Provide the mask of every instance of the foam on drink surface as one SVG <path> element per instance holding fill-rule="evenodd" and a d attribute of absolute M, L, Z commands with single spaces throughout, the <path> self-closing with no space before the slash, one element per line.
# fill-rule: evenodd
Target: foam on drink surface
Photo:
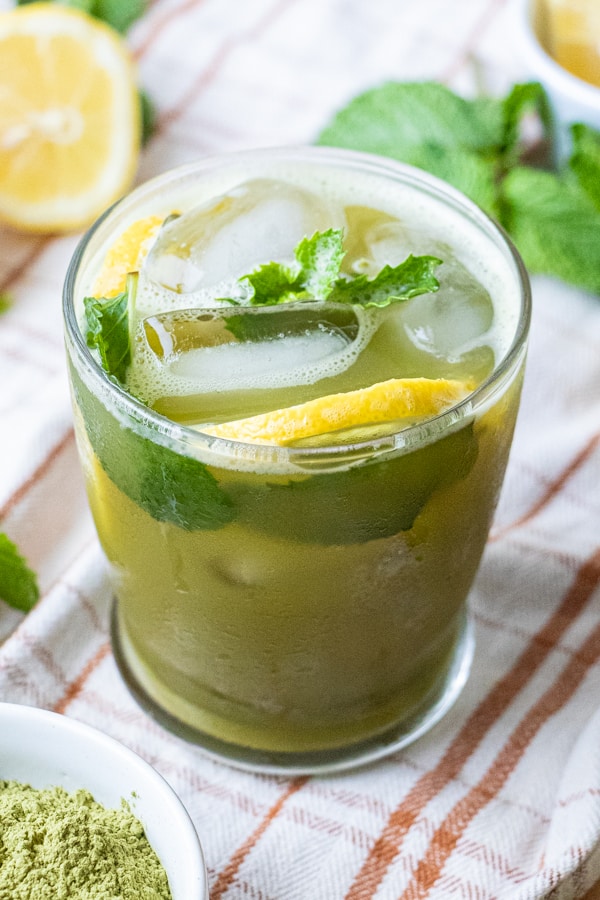
<path fill-rule="evenodd" d="M 151 406 L 159 397 L 241 391 L 251 387 L 269 391 L 334 379 L 352 366 L 368 346 L 383 318 L 417 349 L 446 362 L 484 345 L 491 350 L 496 364 L 511 346 L 518 318 L 520 298 L 514 270 L 490 245 L 488 238 L 479 227 L 427 193 L 396 183 L 375 173 L 276 161 L 269 165 L 269 180 L 255 168 L 230 172 L 220 171 L 183 192 L 161 195 L 162 212 L 208 210 L 223 227 L 213 235 L 202 233 L 202 254 L 186 246 L 180 258 L 193 261 L 190 283 L 165 286 L 157 275 L 156 255 L 140 277 L 136 301 L 137 331 L 129 389 Z M 291 262 L 298 239 L 328 227 L 343 227 L 349 252 L 345 271 L 363 271 L 372 276 L 385 264 L 397 265 L 410 253 L 436 255 L 445 261 L 437 272 L 441 285 L 439 294 L 416 297 L 395 314 L 365 311 L 357 338 L 346 345 L 332 333 L 308 332 L 271 341 L 192 350 L 166 363 L 148 350 L 143 333 L 143 320 L 170 311 L 223 308 L 222 297 L 235 297 L 240 266 L 253 258 L 258 262 Z M 489 315 L 470 300 L 469 291 L 492 298 L 493 312 Z M 230 258 L 234 278 L 222 279 Z M 366 235 L 361 233 L 360 216 L 367 222 Z M 456 332 L 456 313 L 460 307 L 461 326 Z M 280 220 L 288 211 L 291 227 Z M 240 203 L 240 222 L 236 222 L 236 203 Z M 331 392 L 324 384 L 321 394 Z M 164 271 L 169 282 L 169 265 Z"/>

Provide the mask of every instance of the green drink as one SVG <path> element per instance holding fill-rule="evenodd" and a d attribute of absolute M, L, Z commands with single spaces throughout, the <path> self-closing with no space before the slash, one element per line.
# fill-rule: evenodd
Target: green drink
<path fill-rule="evenodd" d="M 155 179 L 118 204 L 86 237 L 73 261 L 65 289 L 65 313 L 77 432 L 92 511 L 115 585 L 113 641 L 117 663 L 134 696 L 164 725 L 232 763 L 273 772 L 339 769 L 390 753 L 425 732 L 452 704 L 466 680 L 473 648 L 466 604 L 501 486 L 518 406 L 529 314 L 528 281 L 514 249 L 487 218 L 457 193 L 421 172 L 366 155 L 309 149 L 254 152 L 200 163 Z M 136 284 L 109 301 L 131 267 L 138 271 Z M 101 310 L 90 328 L 90 309 Z"/>

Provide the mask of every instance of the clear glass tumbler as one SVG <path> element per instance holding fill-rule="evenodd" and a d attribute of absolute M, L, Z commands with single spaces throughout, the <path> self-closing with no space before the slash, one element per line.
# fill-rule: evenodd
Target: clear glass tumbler
<path fill-rule="evenodd" d="M 115 657 L 126 684 L 140 704 L 165 727 L 232 765 L 269 772 L 291 773 L 339 770 L 387 755 L 422 735 L 448 710 L 466 682 L 473 651 L 467 599 L 481 557 L 503 479 L 519 403 L 530 315 L 529 283 L 522 262 L 507 236 L 478 208 L 452 188 L 421 171 L 369 155 L 319 148 L 256 151 L 204 160 L 158 177 L 119 202 L 85 235 L 72 260 L 64 290 L 64 317 L 77 436 L 91 508 L 114 585 L 112 636 Z M 244 180 L 292 179 L 322 196 L 342 192 L 348 209 L 377 208 L 387 223 L 399 208 L 408 211 L 398 234 L 421 253 L 424 248 L 455 259 L 481 283 L 492 310 L 479 338 L 490 368 L 468 396 L 440 414 L 378 436 L 317 446 L 266 446 L 213 437 L 146 406 L 105 373 L 82 334 L 82 300 L 114 239 L 131 221 L 224 193 Z M 440 299 L 411 301 L 399 322 L 387 312 L 375 334 L 364 378 L 396 353 L 395 340 L 408 332 L 421 350 L 434 330 L 442 344 L 454 328 L 454 316 L 464 315 L 460 277 L 449 275 L 453 288 Z M 425 353 L 422 375 L 440 377 L 440 355 Z"/>

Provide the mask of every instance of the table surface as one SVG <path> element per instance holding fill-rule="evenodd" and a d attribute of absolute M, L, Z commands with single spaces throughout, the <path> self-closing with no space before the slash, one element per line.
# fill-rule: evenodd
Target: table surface
<path fill-rule="evenodd" d="M 503 493 L 472 598 L 477 644 L 472 677 L 454 709 L 427 736 L 384 762 L 337 777 L 287 779 L 239 772 L 206 758 L 153 723 L 131 700 L 114 666 L 107 634 L 108 593 L 105 564 L 92 528 L 76 455 L 65 370 L 60 303 L 62 280 L 78 237 L 27 236 L 0 227 L 0 290 L 11 294 L 13 307 L 0 318 L 0 526 L 19 546 L 39 576 L 42 597 L 27 617 L 0 605 L 0 699 L 57 710 L 103 729 L 148 759 L 175 788 L 195 821 L 205 851 L 212 899 L 296 900 L 466 898 L 475 900 L 584 897 L 600 877 L 600 496 L 600 299 L 548 278 L 535 277 L 531 346 L 521 412 Z M 503 0 L 155 0 L 128 35 L 142 83 L 158 109 L 157 127 L 140 160 L 139 181 L 199 156 L 252 147 L 311 143 L 335 111 L 357 92 L 389 80 L 436 79 L 467 95 L 480 88 L 499 94 L 526 75 L 513 49 L 512 8 Z"/>

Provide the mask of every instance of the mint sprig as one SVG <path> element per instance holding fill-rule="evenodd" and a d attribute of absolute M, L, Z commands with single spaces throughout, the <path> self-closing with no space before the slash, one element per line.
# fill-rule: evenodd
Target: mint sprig
<path fill-rule="evenodd" d="M 35 604 L 39 598 L 39 589 L 36 576 L 14 543 L 4 533 L 0 533 L 0 598 L 11 607 L 27 613 Z"/>
<path fill-rule="evenodd" d="M 341 229 L 330 229 L 302 239 L 295 249 L 295 263 L 291 265 L 273 262 L 261 266 L 238 281 L 246 290 L 246 305 L 262 306 L 304 301 L 326 301 L 368 307 L 382 307 L 407 300 L 420 294 L 438 291 L 439 283 L 432 273 L 442 261 L 432 256 L 411 256 L 395 267 L 387 265 L 373 278 L 363 275 L 341 275 L 341 266 L 345 253 L 343 249 L 343 233 Z M 228 301 L 240 305 L 240 299 Z"/>
<path fill-rule="evenodd" d="M 535 113 L 541 125 L 541 145 L 550 143 L 548 102 L 540 83 L 516 84 L 504 98 L 481 97 L 468 101 L 441 85 L 431 82 L 391 82 L 360 94 L 336 115 L 316 139 L 319 144 L 375 152 L 419 167 L 457 187 L 495 218 L 510 232 L 530 271 L 547 274 L 600 294 L 600 132 L 580 124 L 571 127 L 573 151 L 569 162 L 558 170 L 549 168 L 545 158 L 535 163 L 524 135 L 525 119 Z"/>

